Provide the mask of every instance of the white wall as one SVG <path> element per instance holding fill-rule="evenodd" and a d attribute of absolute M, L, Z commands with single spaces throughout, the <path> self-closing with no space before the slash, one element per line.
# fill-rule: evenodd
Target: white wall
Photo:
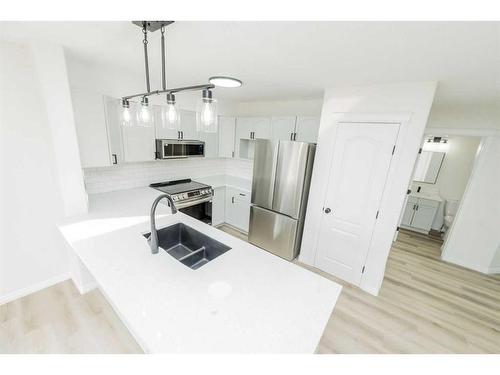
<path fill-rule="evenodd" d="M 281 116 L 292 115 L 315 116 L 320 116 L 323 103 L 323 98 L 318 98 L 316 99 L 308 99 L 264 101 L 242 102 L 235 104 L 235 115 L 242 116 Z"/>
<path fill-rule="evenodd" d="M 87 198 L 84 186 L 78 145 L 67 73 L 65 57 L 61 46 L 45 44 L 39 42 L 31 45 L 37 74 L 45 104 L 46 113 L 52 136 L 52 143 L 56 168 L 56 173 L 64 205 L 65 214 L 69 216 L 87 212 Z"/>
<path fill-rule="evenodd" d="M 51 129 L 49 124 L 45 102 L 37 75 L 33 54 L 27 46 L 0 42 L 0 99 L 2 103 L 0 111 L 0 169 L 1 173 L 0 190 L 0 304 L 66 278 L 67 269 L 67 255 L 60 243 L 61 237 L 54 224 L 63 217 L 65 209 L 58 178 Z"/>
<path fill-rule="evenodd" d="M 422 82 L 420 83 L 394 84 L 330 89 L 326 91 L 322 110 L 317 153 L 313 174 L 300 257 L 300 261 L 314 266 L 316 250 L 316 241 L 321 223 L 323 201 L 325 194 L 324 171 L 330 160 L 322 160 L 321 155 L 329 154 L 325 150 L 330 147 L 332 140 L 325 136 L 329 128 L 335 125 L 337 118 L 345 114 L 362 117 L 368 122 L 384 117 L 388 118 L 409 115 L 410 119 L 401 129 L 396 149 L 393 173 L 389 177 L 381 204 L 381 212 L 373 233 L 371 247 L 365 264 L 366 268 L 361 280 L 360 288 L 377 295 L 383 279 L 386 263 L 391 247 L 394 234 L 405 199 L 406 191 L 412 177 L 413 168 L 418 152 L 436 89 L 435 82 Z"/>
<path fill-rule="evenodd" d="M 429 117 L 428 128 L 440 128 L 463 129 L 500 129 L 500 106 L 496 103 L 461 103 L 456 105 L 450 105 L 442 104 L 433 106 Z"/>
<path fill-rule="evenodd" d="M 497 253 L 500 243 L 500 233 L 499 229 L 500 217 L 500 201 L 499 197 L 500 187 L 500 170 L 499 166 L 500 156 L 500 136 L 490 136 L 481 145 L 478 157 L 472 173 L 470 182 L 467 188 L 446 242 L 444 246 L 442 256 L 443 260 L 458 264 L 481 272 L 488 273 L 493 262 L 497 261 Z"/>

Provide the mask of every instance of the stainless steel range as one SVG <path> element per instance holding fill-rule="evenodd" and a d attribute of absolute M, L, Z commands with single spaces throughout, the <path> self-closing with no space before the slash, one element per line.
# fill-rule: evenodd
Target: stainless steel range
<path fill-rule="evenodd" d="M 154 183 L 149 186 L 167 194 L 172 198 L 177 209 L 182 212 L 188 215 L 211 225 L 212 219 L 212 206 L 213 190 L 211 186 L 187 179 L 178 180 Z"/>

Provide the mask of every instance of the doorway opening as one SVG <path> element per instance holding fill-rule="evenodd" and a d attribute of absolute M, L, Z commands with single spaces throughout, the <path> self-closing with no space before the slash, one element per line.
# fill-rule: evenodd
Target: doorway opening
<path fill-rule="evenodd" d="M 406 201 L 400 216 L 399 230 L 395 239 L 417 242 L 428 239 L 430 244 L 439 244 L 438 248 L 442 249 L 456 215 L 470 178 L 475 161 L 481 138 L 477 136 L 449 135 L 434 136 L 429 134 L 424 137 L 421 149 L 413 170 L 413 177 L 408 190 Z M 441 253 L 432 255 L 440 257 Z"/>

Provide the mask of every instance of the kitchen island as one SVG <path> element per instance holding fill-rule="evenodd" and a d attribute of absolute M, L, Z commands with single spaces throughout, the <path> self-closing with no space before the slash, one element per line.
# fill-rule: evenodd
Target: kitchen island
<path fill-rule="evenodd" d="M 149 187 L 89 195 L 89 213 L 72 218 L 58 227 L 71 248 L 94 278 L 102 292 L 145 352 L 156 353 L 311 353 L 315 351 L 341 290 L 340 285 L 181 213 L 171 215 L 168 207 L 160 204 L 157 211 L 157 228 L 181 222 L 232 248 L 197 270 L 190 269 L 162 250 L 153 256 L 143 234 L 149 231 L 149 212 L 152 201 L 161 193 Z"/>

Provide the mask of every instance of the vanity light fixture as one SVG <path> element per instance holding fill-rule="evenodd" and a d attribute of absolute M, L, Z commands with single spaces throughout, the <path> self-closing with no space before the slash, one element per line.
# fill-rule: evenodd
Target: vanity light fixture
<path fill-rule="evenodd" d="M 239 80 L 234 78 L 222 76 L 214 76 L 209 79 L 209 83 L 168 89 L 166 85 L 165 42 L 165 28 L 175 21 L 133 21 L 132 23 L 142 28 L 143 37 L 143 49 L 145 66 L 146 92 L 122 97 L 122 110 L 121 117 L 123 126 L 132 126 L 130 111 L 130 99 L 142 97 L 141 103 L 141 107 L 137 115 L 138 122 L 143 126 L 151 126 L 153 121 L 149 106 L 148 96 L 166 94 L 167 107 L 162 108 L 161 114 L 162 126 L 172 129 L 179 128 L 179 117 L 174 94 L 186 91 L 202 91 L 199 113 L 197 113 L 197 126 L 200 132 L 217 132 L 217 110 L 215 98 L 213 99 L 211 90 L 217 86 L 224 87 L 240 87 L 243 83 Z M 152 32 L 161 30 L 161 66 L 162 90 L 151 90 L 150 85 L 148 50 L 148 32 Z"/>
<path fill-rule="evenodd" d="M 426 141 L 423 146 L 423 150 L 428 151 L 441 152 L 445 152 L 448 150 L 449 146 L 448 140 L 447 136 L 441 137 L 443 136 L 435 136 L 429 135 L 426 140 Z"/>

